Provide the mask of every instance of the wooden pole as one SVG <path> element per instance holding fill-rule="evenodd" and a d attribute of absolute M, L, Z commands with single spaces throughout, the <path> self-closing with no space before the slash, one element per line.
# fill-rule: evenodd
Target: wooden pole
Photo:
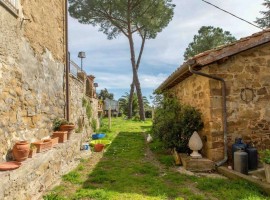
<path fill-rule="evenodd" d="M 111 108 L 110 107 L 108 111 L 108 115 L 109 127 L 109 131 L 111 128 Z"/>
<path fill-rule="evenodd" d="M 154 106 L 152 106 L 152 122 L 154 119 Z"/>

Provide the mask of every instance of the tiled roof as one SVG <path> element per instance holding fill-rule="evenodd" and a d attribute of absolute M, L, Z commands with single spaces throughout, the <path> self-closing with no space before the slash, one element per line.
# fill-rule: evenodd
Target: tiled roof
<path fill-rule="evenodd" d="M 167 89 L 171 88 L 188 77 L 193 74 L 188 70 L 190 64 L 197 70 L 199 70 L 203 67 L 212 63 L 222 60 L 239 53 L 266 43 L 270 43 L 270 29 L 266 30 L 262 31 L 241 39 L 229 44 L 217 47 L 217 48 L 206 51 L 199 54 L 191 58 L 174 71 L 157 89 L 156 91 L 163 91 Z"/>

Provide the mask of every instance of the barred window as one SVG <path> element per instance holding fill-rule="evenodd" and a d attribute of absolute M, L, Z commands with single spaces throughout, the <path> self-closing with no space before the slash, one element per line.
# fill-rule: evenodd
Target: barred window
<path fill-rule="evenodd" d="M 0 4 L 2 5 L 11 12 L 11 13 L 16 15 L 17 17 L 18 15 L 18 8 L 19 0 L 0 0 Z"/>

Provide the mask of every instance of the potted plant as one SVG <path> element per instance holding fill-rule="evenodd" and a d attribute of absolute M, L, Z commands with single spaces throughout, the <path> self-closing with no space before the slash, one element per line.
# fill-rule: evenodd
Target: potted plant
<path fill-rule="evenodd" d="M 28 158 L 32 158 L 36 155 L 37 151 L 37 147 L 35 145 L 31 143 L 30 146 L 30 151 L 28 157 Z"/>
<path fill-rule="evenodd" d="M 267 150 L 260 151 L 260 159 L 261 161 L 264 165 L 266 180 L 269 184 L 270 182 L 270 149 L 265 149 Z"/>
<path fill-rule="evenodd" d="M 61 119 L 57 118 L 53 121 L 53 130 L 56 131 L 66 131 L 68 132 L 67 137 L 68 141 L 70 138 L 70 136 L 72 131 L 75 127 L 75 125 L 73 123 L 69 122 L 65 119 Z"/>

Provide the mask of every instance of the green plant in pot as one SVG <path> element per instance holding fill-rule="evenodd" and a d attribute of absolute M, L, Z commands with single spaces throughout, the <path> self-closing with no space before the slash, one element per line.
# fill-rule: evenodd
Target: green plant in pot
<path fill-rule="evenodd" d="M 56 131 L 66 131 L 68 132 L 67 139 L 70 139 L 70 136 L 72 131 L 75 127 L 74 123 L 69 122 L 65 119 L 60 118 L 56 118 L 55 120 L 54 118 L 53 125 L 53 130 Z"/>
<path fill-rule="evenodd" d="M 266 180 L 269 184 L 270 182 L 270 149 L 265 149 L 267 150 L 260 151 L 260 160 L 264 165 Z"/>

